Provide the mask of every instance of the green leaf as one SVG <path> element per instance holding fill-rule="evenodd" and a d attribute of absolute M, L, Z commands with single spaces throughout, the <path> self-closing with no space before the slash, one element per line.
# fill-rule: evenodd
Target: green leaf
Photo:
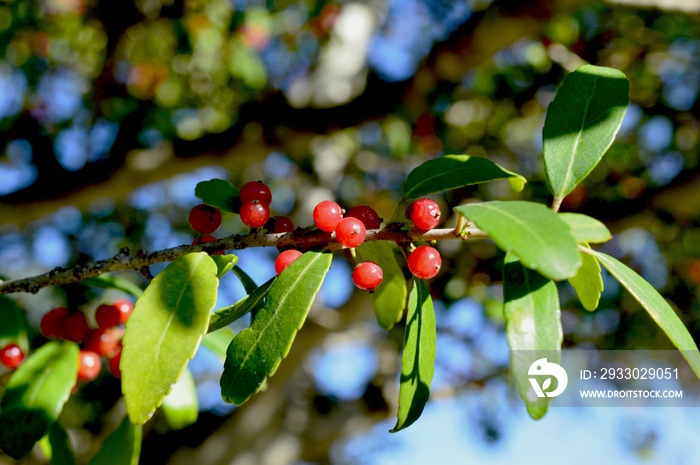
<path fill-rule="evenodd" d="M 248 274 L 239 267 L 234 265 L 233 271 L 236 275 L 241 281 L 247 294 L 252 294 L 258 287 L 257 285 Z"/>
<path fill-rule="evenodd" d="M 309 252 L 305 253 L 291 264 L 274 282 L 269 291 L 267 300 L 250 327 L 240 332 L 233 340 L 228 349 L 221 382 L 222 398 L 229 403 L 242 404 L 261 388 L 267 377 L 274 374 L 282 358 L 286 357 L 297 332 L 303 324 L 313 301 L 330 266 L 332 256 L 329 252 Z"/>
<path fill-rule="evenodd" d="M 524 265 L 553 280 L 561 280 L 574 276 L 581 264 L 581 259 L 577 244 L 568 226 L 559 216 L 543 205 L 524 201 L 495 201 L 463 205 L 454 209 L 487 233 L 502 250 L 516 252 Z"/>
<path fill-rule="evenodd" d="M 0 296 L 0 348 L 12 343 L 17 344 L 25 353 L 29 353 L 28 328 L 28 324 L 24 312 L 16 305 L 14 301 L 4 296 Z"/>
<path fill-rule="evenodd" d="M 121 278 L 106 274 L 82 280 L 80 284 L 107 289 L 115 289 L 132 295 L 138 298 L 143 294 L 143 290 L 138 286 L 127 279 Z"/>
<path fill-rule="evenodd" d="M 364 261 L 372 261 L 381 267 L 383 274 L 383 280 L 372 295 L 374 302 L 375 313 L 378 324 L 385 330 L 389 330 L 401 320 L 406 304 L 406 300 L 408 293 L 406 280 L 392 248 L 387 241 L 371 241 L 363 243 L 357 250 Z"/>
<path fill-rule="evenodd" d="M 535 395 L 530 385 L 528 371 L 533 362 L 542 358 L 542 351 L 549 352 L 548 362 L 560 363 L 561 359 L 560 349 L 563 335 L 560 318 L 560 304 L 556 284 L 538 273 L 525 268 L 513 252 L 506 253 L 503 275 L 504 310 L 507 338 L 511 351 L 511 369 L 517 382 L 520 396 L 526 403 L 529 414 L 534 419 L 540 419 L 546 414 L 551 397 L 540 398 Z"/>
<path fill-rule="evenodd" d="M 178 430 L 193 424 L 197 421 L 199 404 L 197 399 L 195 382 L 189 369 L 186 368 L 181 375 L 177 382 L 173 385 L 172 390 L 164 399 L 161 408 L 167 422 L 171 429 Z"/>
<path fill-rule="evenodd" d="M 633 296 L 647 311 L 660 328 L 665 332 L 671 341 L 682 353 L 697 376 L 700 377 L 700 353 L 695 342 L 679 317 L 659 293 L 655 290 L 653 286 L 628 267 L 613 257 L 600 252 L 592 252 L 598 260 Z"/>
<path fill-rule="evenodd" d="M 592 256 L 588 254 L 582 253 L 582 265 L 579 269 L 577 274 L 568 280 L 576 292 L 584 308 L 590 311 L 594 311 L 597 308 L 603 288 L 603 281 L 601 275 L 601 269 L 597 260 Z"/>
<path fill-rule="evenodd" d="M 216 301 L 218 282 L 216 265 L 206 253 L 200 252 L 185 255 L 173 262 L 155 277 L 142 296 L 138 300 L 126 326 L 120 365 L 122 373 L 122 387 L 129 417 L 134 424 L 142 424 L 150 418 L 197 350 L 202 336 L 207 330 L 211 311 Z"/>
<path fill-rule="evenodd" d="M 211 255 L 211 257 L 214 261 L 217 267 L 217 278 L 220 279 L 229 271 L 232 269 L 238 260 L 238 257 L 232 254 L 225 255 Z"/>
<path fill-rule="evenodd" d="M 598 220 L 584 214 L 572 213 L 559 213 L 558 217 L 568 224 L 576 241 L 580 243 L 584 242 L 589 243 L 601 243 L 609 241 L 612 237 L 610 232 L 604 224 Z"/>
<path fill-rule="evenodd" d="M 611 145 L 620 127 L 629 102 L 629 81 L 622 72 L 614 69 L 589 65 L 583 65 L 567 76 L 547 110 L 543 132 L 544 160 L 547 179 L 555 198 L 560 202 L 582 180 L 591 172 Z"/>
<path fill-rule="evenodd" d="M 94 456 L 88 465 L 138 465 L 140 456 L 142 440 L 142 426 L 132 424 L 126 416 L 118 428 L 109 436 L 98 453 Z"/>
<path fill-rule="evenodd" d="M 494 163 L 484 158 L 471 157 L 467 155 L 448 155 L 427 161 L 414 169 L 408 176 L 404 185 L 404 197 L 409 198 L 420 197 L 450 189 L 454 189 L 474 184 L 487 182 L 498 179 L 513 178 L 519 179 L 515 185 L 510 184 L 516 188 L 525 184 L 526 179 L 520 175 L 505 169 Z"/>
<path fill-rule="evenodd" d="M 256 289 L 250 294 L 246 296 L 232 306 L 224 308 L 218 310 L 211 316 L 209 324 L 208 333 L 218 330 L 227 326 L 250 312 L 259 310 L 262 306 L 271 286 L 276 278 L 274 277 Z"/>
<path fill-rule="evenodd" d="M 47 458 L 51 461 L 52 465 L 74 465 L 75 461 L 67 433 L 58 422 L 54 422 L 49 429 L 48 438 L 51 456 Z"/>
<path fill-rule="evenodd" d="M 238 213 L 240 209 L 239 191 L 230 182 L 220 179 L 211 179 L 213 180 L 199 182 L 195 189 L 195 196 L 200 199 L 206 204 L 218 208 L 223 211 Z"/>
<path fill-rule="evenodd" d="M 202 346 L 203 346 L 215 355 L 216 355 L 223 363 L 226 357 L 226 352 L 227 348 L 233 339 L 235 334 L 229 328 L 222 328 L 205 334 L 202 339 Z"/>
<path fill-rule="evenodd" d="M 8 455 L 16 459 L 20 459 L 28 454 L 36 442 L 47 433 L 52 423 L 56 421 L 77 380 L 77 373 L 79 349 L 77 344 L 70 342 L 60 342 L 54 341 L 46 344 L 25 360 L 10 378 L 0 403 L 0 448 Z"/>
<path fill-rule="evenodd" d="M 425 282 L 415 278 L 413 287 L 409 296 L 400 381 L 399 403 L 397 423 L 390 432 L 396 432 L 408 427 L 419 418 L 429 398 L 431 383 L 434 371 L 436 348 L 436 324 L 432 300 Z"/>

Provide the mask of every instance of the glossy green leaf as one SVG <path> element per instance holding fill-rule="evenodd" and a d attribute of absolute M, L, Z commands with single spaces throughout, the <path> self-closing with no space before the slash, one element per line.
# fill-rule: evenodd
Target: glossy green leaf
<path fill-rule="evenodd" d="M 77 373 L 79 349 L 77 344 L 70 342 L 61 342 L 53 341 L 46 344 L 29 356 L 11 376 L 0 403 L 0 447 L 8 456 L 19 459 L 27 455 L 37 441 L 45 435 L 54 421 L 56 421 L 77 380 Z"/>
<path fill-rule="evenodd" d="M 115 289 L 132 295 L 139 298 L 143 293 L 143 290 L 138 286 L 132 282 L 126 279 L 107 274 L 89 278 L 81 280 L 81 284 L 106 289 Z"/>
<path fill-rule="evenodd" d="M 233 271 L 236 275 L 241 281 L 247 294 L 252 294 L 258 287 L 257 285 L 247 273 L 238 266 L 234 266 Z"/>
<path fill-rule="evenodd" d="M 171 391 L 164 399 L 161 406 L 161 410 L 164 415 L 167 422 L 171 429 L 178 430 L 188 426 L 196 422 L 198 417 L 199 407 L 194 379 L 189 369 L 186 368 L 182 373 L 179 379 L 173 386 Z"/>
<path fill-rule="evenodd" d="M 226 326 L 227 326 L 250 312 L 259 310 L 263 306 L 265 297 L 266 297 L 275 279 L 274 277 L 262 285 L 230 307 L 220 309 L 213 313 L 210 319 L 208 333 L 210 333 Z"/>
<path fill-rule="evenodd" d="M 676 313 L 654 287 L 631 269 L 613 257 L 600 252 L 592 252 L 598 260 L 633 296 L 645 309 L 656 323 L 667 335 L 671 341 L 682 353 L 697 376 L 700 377 L 700 354 L 694 340 Z"/>
<path fill-rule="evenodd" d="M 586 310 L 593 311 L 597 308 L 603 288 L 604 290 L 600 266 L 597 260 L 592 256 L 588 254 L 582 253 L 582 265 L 579 269 L 577 274 L 568 280 L 575 290 L 580 301 Z"/>
<path fill-rule="evenodd" d="M 28 333 L 28 324 L 24 312 L 16 305 L 14 301 L 4 296 L 0 296 L 0 348 L 12 343 L 17 344 L 27 354 L 29 350 Z"/>
<path fill-rule="evenodd" d="M 375 313 L 378 324 L 385 330 L 389 330 L 401 320 L 406 304 L 406 300 L 408 293 L 406 280 L 392 248 L 387 241 L 372 241 L 364 243 L 357 249 L 363 261 L 372 261 L 381 267 L 383 274 L 382 282 L 375 290 L 373 294 Z"/>
<path fill-rule="evenodd" d="M 332 254 L 324 252 L 306 252 L 289 266 L 274 282 L 270 290 L 265 304 L 250 327 L 240 332 L 233 340 L 228 349 L 221 382 L 222 397 L 226 402 L 240 405 L 261 388 L 267 377 L 274 374 L 282 358 L 286 357 L 297 332 L 303 324 L 313 301 L 331 264 Z"/>
<path fill-rule="evenodd" d="M 120 365 L 122 373 L 122 387 L 129 417 L 134 424 L 142 424 L 150 418 L 197 350 L 202 336 L 207 330 L 211 311 L 216 301 L 218 282 L 216 265 L 205 252 L 187 254 L 173 262 L 155 277 L 142 296 L 138 300 L 126 326 Z"/>
<path fill-rule="evenodd" d="M 436 352 L 436 325 L 432 299 L 424 280 L 415 279 L 413 287 L 409 295 L 400 381 L 399 403 L 397 423 L 390 432 L 397 432 L 409 426 L 419 418 L 429 397 L 434 368 Z"/>
<path fill-rule="evenodd" d="M 202 339 L 202 346 L 203 346 L 215 355 L 223 362 L 225 361 L 227 349 L 234 337 L 234 332 L 227 328 L 222 328 L 215 331 L 205 334 Z"/>
<path fill-rule="evenodd" d="M 576 241 L 580 243 L 584 242 L 589 243 L 601 243 L 609 241 L 612 237 L 610 232 L 604 224 L 598 220 L 584 214 L 572 213 L 559 213 L 559 218 L 568 224 Z"/>
<path fill-rule="evenodd" d="M 52 465 L 74 465 L 75 461 L 67 433 L 58 422 L 54 422 L 49 429 L 48 440 L 50 447 L 51 456 L 47 458 L 51 461 Z"/>
<path fill-rule="evenodd" d="M 240 209 L 239 191 L 230 182 L 220 179 L 211 179 L 211 180 L 199 182 L 195 189 L 195 196 L 200 199 L 206 204 L 218 208 L 223 211 L 238 213 Z"/>
<path fill-rule="evenodd" d="M 117 429 L 107 438 L 100 451 L 94 456 L 88 465 L 138 465 L 140 456 L 142 440 L 142 426 L 132 424 L 126 416 Z"/>
<path fill-rule="evenodd" d="M 220 279 L 229 271 L 232 269 L 238 260 L 238 257 L 232 254 L 225 255 L 211 255 L 211 257 L 215 263 L 217 267 L 217 278 Z"/>
<path fill-rule="evenodd" d="M 547 109 L 543 133 L 545 171 L 550 188 L 559 201 L 572 191 L 576 185 L 590 173 L 611 145 L 620 127 L 629 102 L 629 82 L 623 73 L 614 69 L 589 65 L 584 65 L 568 75 L 558 90 L 555 98 Z"/>
<path fill-rule="evenodd" d="M 568 225 L 549 209 L 543 205 L 524 201 L 495 201 L 491 202 L 475 203 L 456 207 L 455 211 L 461 214 L 487 233 L 502 250 L 516 252 L 524 265 L 553 280 L 561 280 L 574 276 L 581 264 L 581 259 L 577 244 Z"/>
<path fill-rule="evenodd" d="M 462 155 L 448 155 L 426 161 L 409 173 L 404 185 L 404 197 L 409 198 L 416 198 L 446 190 L 459 188 L 469 185 L 487 182 L 498 179 L 517 178 L 518 180 L 514 187 L 522 186 L 526 182 L 525 178 L 518 174 L 505 169 L 487 159 Z"/>
<path fill-rule="evenodd" d="M 561 361 L 561 346 L 563 334 L 560 317 L 560 304 L 556 284 L 535 271 L 525 268 L 513 252 L 506 253 L 503 275 L 504 310 L 507 338 L 511 351 L 511 369 L 517 382 L 520 396 L 526 403 L 529 414 L 534 419 L 540 419 L 546 414 L 551 397 L 538 398 L 530 385 L 528 372 L 532 363 L 541 358 L 543 353 L 549 353 L 548 361 L 557 363 Z"/>

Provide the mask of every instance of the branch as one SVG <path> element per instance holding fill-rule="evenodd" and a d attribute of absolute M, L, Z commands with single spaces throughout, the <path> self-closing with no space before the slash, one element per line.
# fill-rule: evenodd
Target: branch
<path fill-rule="evenodd" d="M 139 250 L 135 256 L 131 255 L 129 249 L 125 248 L 112 258 L 80 264 L 67 269 L 58 267 L 47 273 L 37 276 L 9 281 L 0 281 L 0 295 L 18 292 L 26 292 L 35 293 L 47 286 L 69 284 L 110 272 L 129 269 L 141 272 L 152 264 L 175 260 L 189 253 L 202 252 L 212 253 L 223 250 L 237 250 L 253 247 L 293 247 L 305 249 L 337 243 L 334 233 L 328 233 L 318 230 L 298 229 L 290 233 L 264 234 L 255 231 L 245 235 L 234 235 L 204 244 L 192 245 L 183 245 L 149 253 Z M 465 228 L 460 236 L 453 228 L 424 231 L 408 231 L 385 228 L 367 231 L 365 241 L 386 240 L 398 243 L 466 238 L 487 238 L 488 234 L 477 228 Z"/>

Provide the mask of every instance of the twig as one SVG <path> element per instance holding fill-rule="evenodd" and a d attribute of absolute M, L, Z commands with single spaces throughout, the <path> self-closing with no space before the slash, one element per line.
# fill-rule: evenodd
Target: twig
<path fill-rule="evenodd" d="M 270 234 L 251 233 L 246 235 L 233 235 L 208 243 L 193 245 L 184 245 L 148 253 L 139 250 L 135 256 L 131 256 L 127 250 L 123 250 L 112 258 L 84 263 L 65 269 L 58 267 L 47 273 L 32 277 L 8 281 L 0 281 L 0 295 L 18 292 L 26 292 L 35 293 L 47 286 L 69 284 L 110 272 L 128 269 L 139 271 L 155 263 L 173 261 L 189 253 L 204 251 L 210 253 L 222 250 L 237 250 L 252 247 L 295 247 L 303 249 L 337 243 L 335 235 L 316 230 L 312 231 L 299 229 L 290 233 Z M 365 241 L 386 240 L 395 242 L 426 241 L 456 239 L 453 228 L 424 231 L 408 231 L 386 228 L 378 230 L 368 230 Z M 470 238 L 488 238 L 485 232 L 476 228 L 468 228 L 463 231 Z"/>

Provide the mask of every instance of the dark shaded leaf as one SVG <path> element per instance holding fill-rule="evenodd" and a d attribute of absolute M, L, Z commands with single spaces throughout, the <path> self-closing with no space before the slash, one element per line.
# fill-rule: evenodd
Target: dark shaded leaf
<path fill-rule="evenodd" d="M 142 426 L 132 424 L 126 416 L 118 428 L 108 437 L 101 449 L 90 462 L 89 465 L 138 465 L 139 461 L 142 441 Z"/>
<path fill-rule="evenodd" d="M 246 296 L 232 306 L 220 309 L 213 313 L 210 319 L 208 331 L 209 334 L 232 323 L 250 312 L 259 310 L 263 306 L 265 297 L 266 297 L 270 288 L 274 282 L 275 276 L 256 289 L 250 294 Z"/>
<path fill-rule="evenodd" d="M 240 209 L 239 191 L 230 182 L 220 179 L 211 179 L 213 180 L 199 182 L 195 189 L 195 196 L 200 199 L 206 204 L 218 208 L 223 211 L 238 213 Z"/>

